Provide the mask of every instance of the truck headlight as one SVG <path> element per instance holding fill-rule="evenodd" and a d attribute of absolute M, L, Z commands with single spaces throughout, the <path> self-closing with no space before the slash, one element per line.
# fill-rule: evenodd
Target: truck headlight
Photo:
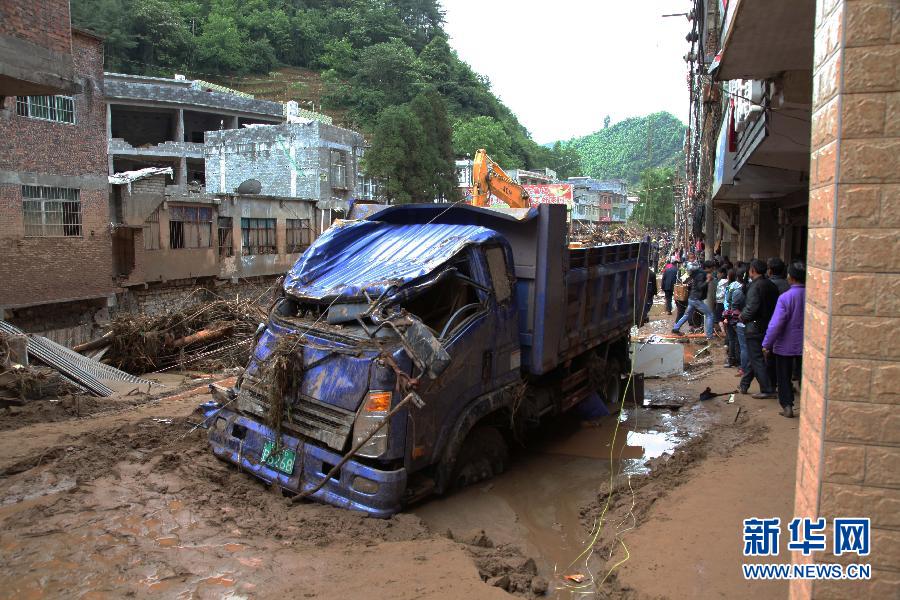
<path fill-rule="evenodd" d="M 358 444 L 383 423 L 391 407 L 392 391 L 370 391 L 367 395 L 362 408 L 358 414 L 354 424 L 353 435 L 353 443 L 354 447 Z M 390 424 L 386 422 L 383 427 L 364 445 L 360 449 L 357 453 L 361 457 L 376 458 L 384 454 L 387 450 Z"/>

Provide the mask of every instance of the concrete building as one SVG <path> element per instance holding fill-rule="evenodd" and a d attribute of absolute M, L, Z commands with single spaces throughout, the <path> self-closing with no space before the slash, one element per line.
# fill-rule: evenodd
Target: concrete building
<path fill-rule="evenodd" d="M 566 181 L 574 186 L 573 219 L 595 223 L 602 222 L 622 222 L 628 219 L 627 186 L 623 180 L 613 180 L 603 181 L 588 177 L 571 177 Z"/>
<path fill-rule="evenodd" d="M 203 148 L 205 133 L 225 129 L 237 129 L 249 124 L 276 124 L 286 122 L 286 109 L 283 103 L 257 99 L 249 95 L 205 82 L 180 78 L 162 78 L 105 73 L 106 129 L 108 140 L 108 174 L 136 170 L 148 167 L 172 167 L 174 175 L 174 183 L 182 187 L 193 181 L 205 183 L 205 171 Z"/>
<path fill-rule="evenodd" d="M 71 96 L 77 92 L 79 86 L 76 70 L 73 34 L 71 27 L 69 0 L 44 0 L 40 2 L 0 2 L 0 106 L 4 96 L 41 96 L 61 94 Z"/>
<path fill-rule="evenodd" d="M 79 91 L 73 95 L 13 95 L 0 98 L 0 238 L 0 282 L 0 307 L 3 317 L 30 331 L 40 331 L 66 343 L 79 334 L 79 328 L 114 301 L 107 173 L 102 39 L 71 29 L 69 49 L 74 59 L 74 75 Z M 27 66 L 29 57 L 22 57 Z"/>
<path fill-rule="evenodd" d="M 806 259 L 807 267 L 805 330 L 794 514 L 799 517 L 824 518 L 830 526 L 837 517 L 870 517 L 872 555 L 850 561 L 872 564 L 872 579 L 857 582 L 791 580 L 791 598 L 892 597 L 900 587 L 900 412 L 900 346 L 896 341 L 900 318 L 900 247 L 900 163 L 900 76 L 900 6 L 893 0 L 823 0 L 804 2 L 762 1 L 729 3 L 723 13 L 720 2 L 698 2 L 709 57 L 697 56 L 699 73 L 711 65 L 715 80 L 697 83 L 694 114 L 704 116 L 698 138 L 704 141 L 698 155 L 714 157 L 711 181 L 705 182 L 703 161 L 689 169 L 689 186 L 701 202 L 712 193 L 715 209 L 711 235 L 733 259 L 765 258 Z M 847 562 L 848 557 L 825 552 L 808 555 L 794 552 L 795 563 Z"/>
<path fill-rule="evenodd" d="M 545 168 L 540 170 L 510 169 L 505 171 L 509 177 L 521 185 L 545 185 L 557 182 L 557 176 L 556 172 L 549 168 Z"/>
<path fill-rule="evenodd" d="M 171 169 L 149 169 L 110 176 L 114 224 L 114 270 L 118 284 L 124 292 L 120 298 L 121 305 L 146 312 L 165 310 L 198 287 L 215 288 L 224 284 L 269 281 L 286 272 L 331 220 L 323 217 L 330 211 L 316 208 L 316 200 L 256 194 L 230 194 L 184 193 L 176 187 L 165 185 Z"/>
<path fill-rule="evenodd" d="M 360 133 L 316 121 L 302 123 L 289 123 L 277 126 L 254 127 L 237 130 L 212 131 L 207 134 L 204 152 L 206 163 L 206 191 L 213 194 L 235 193 L 241 183 L 253 179 L 261 184 L 261 193 L 274 196 L 297 197 L 324 202 L 336 202 L 335 208 L 346 207 L 347 203 L 358 196 L 358 169 L 365 142 Z"/>
<path fill-rule="evenodd" d="M 626 201 L 627 199 L 626 210 L 626 215 L 625 220 L 631 219 L 635 209 L 640 201 L 639 196 L 627 196 Z"/>

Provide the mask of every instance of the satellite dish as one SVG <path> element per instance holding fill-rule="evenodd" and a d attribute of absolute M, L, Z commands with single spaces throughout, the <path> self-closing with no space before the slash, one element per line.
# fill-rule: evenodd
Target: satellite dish
<path fill-rule="evenodd" d="M 253 179 L 248 179 L 241 183 L 237 188 L 236 193 L 241 194 L 260 194 L 261 190 L 261 184 L 259 180 Z"/>

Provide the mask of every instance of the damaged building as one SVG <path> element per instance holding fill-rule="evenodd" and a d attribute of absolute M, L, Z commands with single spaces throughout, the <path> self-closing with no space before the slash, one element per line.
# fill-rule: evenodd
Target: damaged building
<path fill-rule="evenodd" d="M 280 196 L 306 198 L 326 202 L 345 203 L 358 196 L 358 166 L 364 150 L 364 139 L 360 133 L 314 120 L 303 123 L 288 123 L 283 125 L 208 132 L 205 150 L 207 179 L 206 190 L 210 193 L 234 193 L 243 182 L 250 180 L 258 182 L 262 193 Z"/>
<path fill-rule="evenodd" d="M 249 124 L 277 124 L 286 121 L 286 109 L 283 103 L 257 99 L 250 95 L 202 81 L 186 79 L 180 76 L 164 78 L 105 73 L 106 121 L 110 173 L 137 170 L 148 167 L 172 167 L 175 184 L 184 187 L 191 182 L 204 183 L 204 137 L 207 132 L 241 128 Z"/>
<path fill-rule="evenodd" d="M 22 80 L 18 88 L 8 87 L 0 112 L 0 196 L 3 213 L 0 241 L 7 257 L 0 268 L 2 281 L 18 283 L 0 288 L 0 316 L 27 331 L 41 333 L 69 346 L 85 341 L 109 316 L 124 310 L 165 311 L 189 301 L 198 286 L 218 295 L 255 294 L 266 289 L 295 262 L 298 256 L 335 217 L 344 216 L 361 189 L 374 196 L 373 182 L 358 178 L 358 162 L 365 144 L 360 134 L 333 126 L 329 117 L 300 109 L 297 104 L 266 101 L 211 83 L 181 78 L 160 78 L 104 73 L 102 40 L 87 32 L 69 31 L 73 69 L 58 68 L 58 88 L 35 87 L 35 82 Z M 261 185 L 237 192 L 241 182 L 255 178 Z M 213 186 L 206 190 L 207 171 L 212 170 Z M 48 96 L 26 95 L 37 91 L 60 94 Z M 286 141 L 287 152 L 282 154 L 278 141 Z"/>

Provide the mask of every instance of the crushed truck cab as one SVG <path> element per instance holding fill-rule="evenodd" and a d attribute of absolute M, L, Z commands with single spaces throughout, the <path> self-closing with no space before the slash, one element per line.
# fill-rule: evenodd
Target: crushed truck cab
<path fill-rule="evenodd" d="M 362 221 L 338 222 L 306 251 L 285 278 L 283 292 L 258 336 L 249 366 L 210 423 L 209 440 L 214 454 L 267 482 L 331 504 L 387 518 L 418 498 L 482 479 L 504 470 L 507 444 L 520 439 L 545 416 L 564 412 L 597 390 L 611 402 L 618 396 L 619 383 L 628 363 L 628 333 L 645 298 L 635 290 L 646 290 L 648 244 L 625 244 L 595 248 L 568 249 L 564 206 L 501 212 L 467 206 L 409 205 L 390 207 Z"/>

